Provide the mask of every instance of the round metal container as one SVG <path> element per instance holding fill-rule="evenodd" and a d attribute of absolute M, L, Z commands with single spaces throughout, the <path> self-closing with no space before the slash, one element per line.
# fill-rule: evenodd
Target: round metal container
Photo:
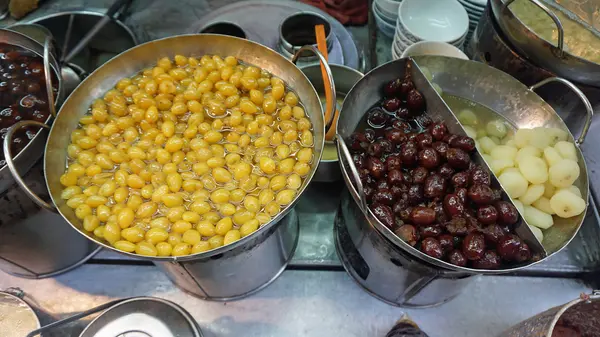
<path fill-rule="evenodd" d="M 40 328 L 40 322 L 34 310 L 23 300 L 17 296 L 6 292 L 0 291 L 0 329 L 3 337 L 21 337 L 26 336 L 29 332 Z"/>
<path fill-rule="evenodd" d="M 292 225 L 284 217 L 291 211 L 313 177 L 321 158 L 324 141 L 325 125 L 320 100 L 314 88 L 303 73 L 291 62 L 272 50 L 248 40 L 222 35 L 198 34 L 177 36 L 149 42 L 133 48 L 112 59 L 85 79 L 64 103 L 52 127 L 46 146 L 44 170 L 50 195 L 59 213 L 78 231 L 87 238 L 104 247 L 126 255 L 155 262 L 180 286 L 199 297 L 216 300 L 230 299 L 245 296 L 261 288 L 276 277 L 285 267 L 294 250 L 297 237 L 297 225 Z M 63 189 L 58 178 L 65 172 L 67 156 L 65 149 L 70 141 L 70 133 L 78 127 L 80 118 L 87 113 L 89 106 L 124 77 L 134 75 L 142 69 L 155 64 L 158 57 L 173 57 L 177 54 L 198 56 L 207 54 L 228 55 L 234 56 L 244 62 L 264 69 L 286 82 L 298 95 L 313 126 L 314 138 L 314 158 L 311 168 L 294 200 L 269 222 L 253 233 L 231 244 L 205 252 L 186 256 L 146 257 L 120 251 L 103 241 L 99 240 L 83 230 L 81 222 L 60 196 Z M 55 207 L 48 204 L 29 191 L 29 196 L 39 205 L 53 211 Z M 322 57 L 315 48 L 308 46 L 299 50 L 304 52 L 306 47 Z M 329 80 L 333 83 L 331 72 L 326 65 Z M 22 189 L 28 190 L 26 183 L 18 182 Z M 335 86 L 331 88 L 335 96 Z"/>
<path fill-rule="evenodd" d="M 334 235 L 337 252 L 345 269 L 362 288 L 375 297 L 392 305 L 404 307 L 431 307 L 445 303 L 460 294 L 473 278 L 470 273 L 458 272 L 444 270 L 415 258 L 396 246 L 373 227 L 348 192 L 344 190 L 340 206 L 335 220 Z"/>
<path fill-rule="evenodd" d="M 341 106 L 346 95 L 351 89 L 364 75 L 356 70 L 342 65 L 330 64 L 331 71 L 333 76 L 336 89 L 337 99 L 336 106 L 338 111 L 341 110 Z M 332 182 L 341 180 L 341 173 L 338 159 L 327 159 L 323 157 L 314 176 L 313 180 L 319 182 Z M 325 90 L 320 65 L 311 65 L 300 68 L 315 88 L 321 98 L 323 107 L 325 104 Z M 334 142 L 325 140 L 324 152 L 328 150 L 335 152 L 337 158 L 337 154 Z"/>
<path fill-rule="evenodd" d="M 90 323 L 79 336 L 84 337 L 198 337 L 203 336 L 199 328 L 191 315 L 177 304 L 163 299 L 148 297 L 138 297 L 123 301 L 107 309 Z"/>
<path fill-rule="evenodd" d="M 583 295 L 579 298 L 561 306 L 557 306 L 528 319 L 503 332 L 497 337 L 543 337 L 564 336 L 570 336 L 572 335 L 553 334 L 559 324 L 579 330 L 578 336 L 600 336 L 600 293 L 595 291 L 593 295 Z"/>

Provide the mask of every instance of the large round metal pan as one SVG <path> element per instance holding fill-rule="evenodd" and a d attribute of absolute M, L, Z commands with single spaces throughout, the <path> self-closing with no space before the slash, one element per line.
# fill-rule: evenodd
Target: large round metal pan
<path fill-rule="evenodd" d="M 580 136 L 575 140 L 566 125 L 553 109 L 533 91 L 553 79 L 547 80 L 528 88 L 506 73 L 478 62 L 437 56 L 420 56 L 412 59 L 420 69 L 426 68 L 433 76 L 433 82 L 440 86 L 445 93 L 467 99 L 487 107 L 504 117 L 516 128 L 551 127 L 559 128 L 568 132 L 570 141 L 580 144 L 584 139 L 591 120 L 591 107 L 584 95 L 580 96 L 589 109 L 582 128 Z M 380 232 L 397 246 L 424 261 L 445 269 L 481 274 L 498 274 L 517 270 L 542 261 L 564 248 L 575 236 L 583 221 L 586 212 L 568 219 L 555 219 L 555 225 L 544 232 L 544 240 L 542 244 L 547 256 L 527 264 L 496 270 L 488 270 L 459 267 L 431 257 L 414 248 L 402 240 L 380 222 L 369 209 L 365 212 L 363 203 L 362 208 L 367 218 L 374 228 Z M 337 131 L 338 137 L 346 139 L 353 133 L 366 112 L 377 102 L 382 99 L 382 86 L 389 81 L 403 76 L 407 59 L 400 59 L 383 65 L 366 74 L 352 89 L 345 98 L 341 113 L 346 117 L 338 121 Z M 582 191 L 583 200 L 589 200 L 589 184 L 586 165 L 579 147 L 577 153 L 582 173 L 575 184 Z M 348 161 L 340 154 L 340 165 L 350 191 L 356 201 L 360 204 L 360 196 L 350 179 Z M 558 78 L 561 83 L 566 83 L 569 88 L 579 90 L 569 82 Z"/>
<path fill-rule="evenodd" d="M 543 68 L 547 69 L 560 76 L 580 83 L 595 86 L 600 86 L 600 64 L 592 62 L 572 54 L 565 50 L 564 45 L 564 35 L 563 26 L 560 20 L 553 12 L 553 10 L 559 10 L 540 0 L 529 0 L 549 15 L 557 26 L 558 36 L 557 45 L 552 44 L 539 36 L 524 24 L 511 10 L 509 5 L 516 0 L 490 0 L 490 4 L 495 18 L 501 29 L 511 44 L 524 56 Z"/>

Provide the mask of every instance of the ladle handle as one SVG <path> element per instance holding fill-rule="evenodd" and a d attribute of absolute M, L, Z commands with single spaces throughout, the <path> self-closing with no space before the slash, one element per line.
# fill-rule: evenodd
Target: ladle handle
<path fill-rule="evenodd" d="M 24 337 L 33 337 L 37 335 L 41 335 L 45 331 L 52 329 L 83 318 L 109 308 L 128 299 L 129 298 L 125 298 L 108 302 L 96 307 L 80 313 L 74 315 L 58 321 L 51 323 L 40 328 L 30 332 Z"/>
<path fill-rule="evenodd" d="M 43 60 L 45 81 L 46 85 L 46 89 L 48 98 L 48 106 L 53 118 L 56 118 L 57 113 L 56 110 L 52 81 L 52 73 L 50 63 L 50 58 L 52 43 L 52 36 L 47 36 L 44 43 Z"/>
<path fill-rule="evenodd" d="M 16 166 L 13 159 L 11 147 L 12 139 L 15 132 L 23 126 L 32 125 L 47 129 L 51 128 L 43 123 L 35 121 L 20 121 L 10 127 L 6 133 L 3 145 L 3 151 L 7 166 L 13 178 L 19 186 L 28 196 L 32 200 L 39 206 L 52 212 L 56 212 L 56 208 L 52 205 L 46 202 L 34 193 L 27 185 L 17 170 Z"/>
<path fill-rule="evenodd" d="M 552 10 L 551 10 L 544 4 L 538 0 L 528 0 L 530 1 L 546 13 L 552 19 L 555 24 L 557 28 L 558 33 L 557 46 L 559 50 L 559 57 L 563 57 L 564 53 L 564 31 L 563 26 L 560 20 Z M 506 0 L 503 4 L 503 10 L 506 10 L 510 4 L 516 0 Z"/>
<path fill-rule="evenodd" d="M 336 90 L 332 73 L 327 61 L 320 51 L 315 47 L 311 45 L 305 45 L 298 50 L 292 57 L 292 63 L 296 64 L 302 52 L 309 51 L 313 52 L 317 56 L 319 57 L 321 63 L 325 68 L 327 75 L 331 92 L 332 98 L 332 102 L 329 113 L 330 117 L 328 121 L 325 121 L 325 135 L 332 126 L 335 116 L 337 98 L 336 94 Z"/>
<path fill-rule="evenodd" d="M 584 105 L 586 112 L 586 119 L 580 134 L 578 138 L 574 141 L 577 145 L 581 145 L 583 143 L 591 125 L 594 112 L 592 106 L 590 102 L 583 92 L 576 86 L 571 82 L 565 79 L 557 77 L 550 77 L 539 82 L 531 86 L 529 90 L 533 91 L 547 84 L 552 82 L 556 82 L 560 83 L 564 85 L 570 89 L 577 95 Z"/>
<path fill-rule="evenodd" d="M 344 140 L 340 135 L 336 135 L 336 139 L 338 151 L 338 155 L 340 159 L 345 159 L 349 168 L 351 177 L 356 187 L 356 192 L 359 196 L 360 202 L 359 206 L 363 212 L 363 213 L 368 214 L 368 210 L 366 196 L 364 192 L 364 188 L 361 180 L 360 175 L 352 158 L 352 156 Z M 342 160 L 340 160 L 340 165 L 344 165 Z M 351 188 L 353 184 L 349 184 Z"/>

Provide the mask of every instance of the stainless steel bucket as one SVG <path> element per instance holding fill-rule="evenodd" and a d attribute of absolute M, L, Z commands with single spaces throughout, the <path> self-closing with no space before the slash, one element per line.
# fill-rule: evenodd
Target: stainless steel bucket
<path fill-rule="evenodd" d="M 356 282 L 370 294 L 383 301 L 395 306 L 408 307 L 431 307 L 445 303 L 460 294 L 473 278 L 469 273 L 451 271 L 438 268 L 413 257 L 400 249 L 374 229 L 347 190 L 344 190 L 339 210 L 335 220 L 334 233 L 336 248 L 343 266 Z"/>

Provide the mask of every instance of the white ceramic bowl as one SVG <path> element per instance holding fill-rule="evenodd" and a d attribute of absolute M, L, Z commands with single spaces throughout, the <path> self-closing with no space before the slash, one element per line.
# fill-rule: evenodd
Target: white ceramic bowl
<path fill-rule="evenodd" d="M 450 42 L 458 40 L 468 32 L 469 18 L 465 9 L 457 0 L 403 0 L 399 6 L 398 19 L 401 24 L 400 27 L 405 36 L 414 41 L 431 41 Z"/>
<path fill-rule="evenodd" d="M 414 44 L 405 49 L 401 56 L 402 58 L 411 56 L 426 55 L 432 55 L 452 57 L 468 60 L 469 59 L 461 50 L 454 46 L 450 44 L 442 42 L 432 41 L 423 41 Z"/>
<path fill-rule="evenodd" d="M 374 10 L 375 6 L 375 1 L 373 4 L 373 12 L 378 29 L 385 35 L 391 38 L 394 36 L 395 31 L 395 27 L 393 24 L 389 23 L 386 21 Z"/>
<path fill-rule="evenodd" d="M 389 16 L 391 15 L 385 13 L 381 10 L 376 2 L 373 2 L 372 7 L 374 14 L 378 16 L 385 21 L 390 24 L 394 24 L 397 18 L 397 14 L 394 16 Z"/>
<path fill-rule="evenodd" d="M 384 16 L 392 18 L 394 20 L 397 18 L 398 14 L 398 8 L 400 4 L 401 1 L 389 0 L 375 0 L 374 3 L 376 3 L 377 7 Z"/>

